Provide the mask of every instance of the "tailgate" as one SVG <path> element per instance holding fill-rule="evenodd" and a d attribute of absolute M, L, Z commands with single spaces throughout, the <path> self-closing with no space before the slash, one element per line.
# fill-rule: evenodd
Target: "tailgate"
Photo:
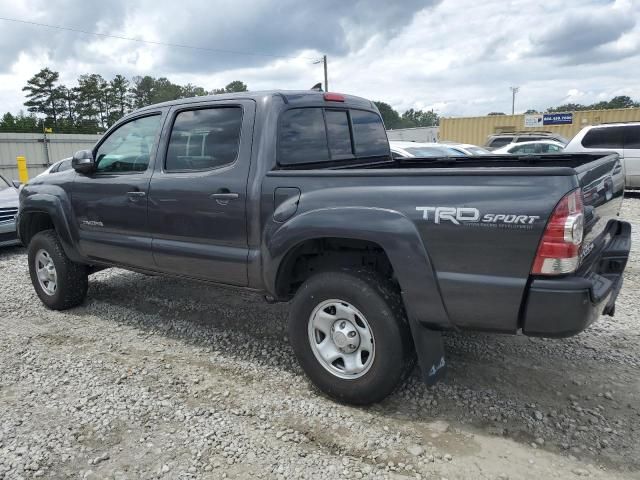
<path fill-rule="evenodd" d="M 613 220 L 617 219 L 622 202 L 624 190 L 624 173 L 618 154 L 611 154 L 575 168 L 583 194 L 585 223 L 584 232 L 584 239 L 581 256 L 584 260 L 593 252 L 601 251 L 611 241 L 610 226 Z"/>

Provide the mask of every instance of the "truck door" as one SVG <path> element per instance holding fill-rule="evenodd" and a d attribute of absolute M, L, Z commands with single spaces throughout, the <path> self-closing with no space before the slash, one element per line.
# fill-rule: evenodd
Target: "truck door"
<path fill-rule="evenodd" d="M 165 141 L 151 181 L 148 212 L 154 260 L 158 270 L 234 285 L 247 285 L 248 250 L 246 216 L 247 182 L 249 173 L 255 104 L 250 100 L 212 102 L 179 106 L 172 109 L 166 128 Z"/>
<path fill-rule="evenodd" d="M 127 266 L 152 267 L 151 239 L 147 227 L 147 196 L 150 178 L 162 126 L 163 112 L 159 110 L 144 113 L 123 123 L 110 132 L 97 145 L 93 152 L 96 163 L 96 171 L 90 174 L 78 174 L 74 181 L 72 193 L 72 206 L 78 228 L 80 249 L 89 258 Z"/>

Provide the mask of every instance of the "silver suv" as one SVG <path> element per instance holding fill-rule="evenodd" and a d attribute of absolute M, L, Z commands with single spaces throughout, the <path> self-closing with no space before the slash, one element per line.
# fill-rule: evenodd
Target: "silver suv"
<path fill-rule="evenodd" d="M 511 132 L 489 135 L 485 144 L 485 148 L 492 150 L 502 147 L 511 143 L 516 143 L 529 141 L 550 140 L 558 141 L 564 145 L 568 144 L 568 140 L 562 136 L 551 132 L 536 131 L 534 132 Z"/>

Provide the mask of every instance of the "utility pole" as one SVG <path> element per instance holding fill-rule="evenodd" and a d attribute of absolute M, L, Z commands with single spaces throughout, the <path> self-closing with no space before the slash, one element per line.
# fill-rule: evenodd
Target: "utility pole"
<path fill-rule="evenodd" d="M 519 90 L 520 87 L 514 86 L 510 86 L 512 87 L 509 87 L 512 93 L 512 115 L 514 115 L 515 111 L 515 99 L 516 95 Z"/>
<path fill-rule="evenodd" d="M 312 63 L 316 64 L 323 63 L 324 71 L 324 92 L 328 91 L 328 77 L 327 60 L 327 56 L 323 54 L 323 57 Z"/>

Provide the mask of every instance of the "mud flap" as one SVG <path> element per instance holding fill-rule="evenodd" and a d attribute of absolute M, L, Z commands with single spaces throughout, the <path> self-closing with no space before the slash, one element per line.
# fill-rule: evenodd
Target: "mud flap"
<path fill-rule="evenodd" d="M 432 385 L 445 377 L 447 371 L 444 350 L 444 345 L 441 332 L 427 328 L 410 321 L 411 329 L 412 334 L 420 368 L 422 380 L 428 385 Z"/>

